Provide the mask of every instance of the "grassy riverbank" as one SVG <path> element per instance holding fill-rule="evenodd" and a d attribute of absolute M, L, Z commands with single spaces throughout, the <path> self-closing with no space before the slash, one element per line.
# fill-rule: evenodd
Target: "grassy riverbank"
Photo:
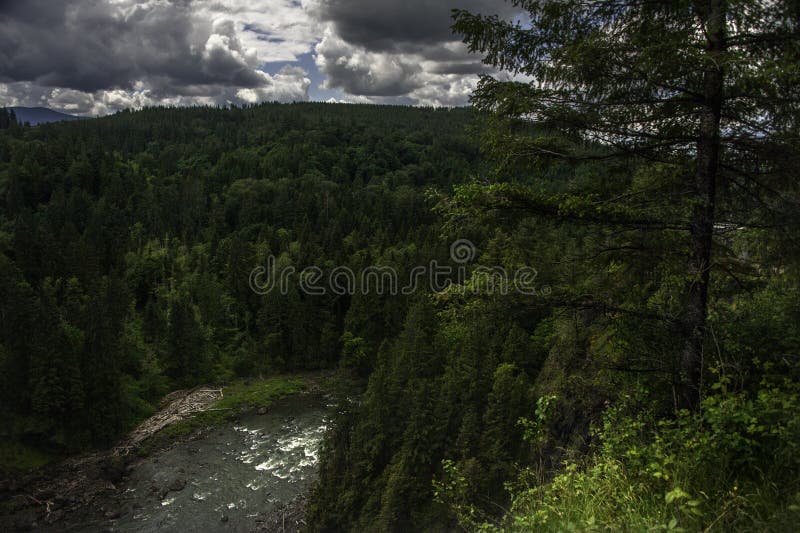
<path fill-rule="evenodd" d="M 301 376 L 279 376 L 257 381 L 248 380 L 236 382 L 223 388 L 223 397 L 210 406 L 207 410 L 196 413 L 191 417 L 164 428 L 138 450 L 139 455 L 146 455 L 156 448 L 168 441 L 188 435 L 204 428 L 217 426 L 249 410 L 269 407 L 272 403 L 286 396 L 300 392 L 308 388 L 308 380 Z"/>

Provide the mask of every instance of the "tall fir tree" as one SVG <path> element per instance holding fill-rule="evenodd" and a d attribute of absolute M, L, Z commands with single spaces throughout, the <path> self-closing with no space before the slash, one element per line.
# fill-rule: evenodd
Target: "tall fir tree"
<path fill-rule="evenodd" d="M 710 281 L 720 255 L 714 238 L 733 227 L 783 226 L 792 218 L 792 203 L 780 192 L 795 188 L 794 169 L 800 160 L 799 106 L 800 10 L 796 2 L 704 0 L 637 2 L 625 0 L 514 0 L 527 17 L 525 24 L 456 10 L 454 30 L 462 34 L 471 51 L 483 53 L 486 64 L 517 74 L 518 79 L 483 77 L 472 101 L 495 118 L 487 147 L 506 165 L 558 160 L 570 163 L 622 160 L 651 164 L 650 173 L 666 176 L 645 187 L 620 195 L 544 198 L 532 190 L 495 190 L 505 204 L 552 216 L 581 219 L 586 223 L 606 223 L 641 231 L 668 231 L 684 233 L 681 245 L 686 250 L 680 331 L 683 341 L 676 367 L 678 406 L 696 409 L 700 400 Z M 667 176 L 680 182 L 677 188 L 665 190 Z"/>

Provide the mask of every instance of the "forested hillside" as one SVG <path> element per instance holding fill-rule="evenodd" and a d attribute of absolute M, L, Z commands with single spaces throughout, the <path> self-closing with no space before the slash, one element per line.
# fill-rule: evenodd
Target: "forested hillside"
<path fill-rule="evenodd" d="M 513 2 L 528 13 L 529 25 L 457 10 L 454 29 L 491 69 L 509 70 L 514 77 L 483 77 L 473 97 L 474 108 L 438 109 L 327 104 L 266 104 L 242 108 L 156 108 L 70 123 L 24 127 L 0 113 L 0 362 L 3 463 L 19 466 L 35 454 L 65 454 L 107 445 L 149 413 L 168 390 L 294 370 L 334 369 L 351 386 L 339 396 L 305 519 L 310 531 L 792 531 L 800 521 L 800 209 L 797 169 L 800 164 L 800 28 L 794 3 L 565 1 Z M 251 274 L 273 258 L 278 270 L 392 267 L 406 281 L 422 268 L 453 267 L 443 285 L 423 280 L 409 291 L 307 290 L 301 287 L 315 272 L 297 275 L 286 290 L 260 291 Z"/>
<path fill-rule="evenodd" d="M 528 531 L 793 531 L 800 520 L 800 403 L 800 295 L 798 291 L 798 207 L 800 30 L 797 5 L 790 2 L 643 2 L 513 1 L 525 14 L 521 22 L 456 9 L 454 29 L 487 64 L 513 76 L 483 76 L 472 103 L 491 117 L 481 143 L 495 167 L 490 178 L 458 186 L 437 205 L 447 228 L 470 236 L 478 246 L 477 264 L 516 269 L 525 264 L 537 268 L 539 292 L 524 295 L 484 290 L 489 272 L 475 268 L 468 280 L 412 305 L 399 335 L 382 345 L 364 396 L 346 406 L 331 434 L 312 511 L 312 529 L 328 531 L 497 530 Z"/>
<path fill-rule="evenodd" d="M 176 388 L 291 370 L 336 368 L 343 348 L 361 356 L 343 363 L 367 371 L 380 344 L 400 330 L 408 297 L 334 295 L 310 297 L 293 285 L 291 291 L 258 295 L 250 288 L 250 272 L 274 256 L 281 267 L 389 265 L 401 271 L 436 257 L 447 258 L 447 245 L 425 192 L 430 187 L 446 190 L 481 169 L 475 137 L 469 133 L 477 115 L 468 109 L 442 110 L 317 104 L 267 105 L 241 109 L 152 109 L 95 120 L 27 127 L 16 126 L 8 113 L 0 137 L 0 293 L 0 388 L 4 421 L 2 435 L 6 466 L 18 466 L 28 450 L 64 453 L 109 444 L 136 421 L 152 413 L 161 395 Z"/>

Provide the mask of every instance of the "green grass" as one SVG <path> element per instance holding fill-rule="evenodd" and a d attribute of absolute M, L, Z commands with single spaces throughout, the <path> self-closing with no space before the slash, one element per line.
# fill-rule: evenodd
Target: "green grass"
<path fill-rule="evenodd" d="M 38 468 L 54 460 L 55 456 L 18 442 L 6 440 L 0 440 L 0 472 L 15 472 Z"/>
<path fill-rule="evenodd" d="M 217 426 L 233 418 L 243 412 L 254 408 L 267 407 L 275 401 L 285 396 L 302 391 L 306 387 L 304 379 L 296 377 L 274 377 L 260 381 L 248 383 L 238 382 L 223 388 L 223 398 L 214 403 L 208 410 L 197 413 L 192 417 L 165 428 L 156 435 L 160 438 L 170 439 L 187 435 L 201 428 Z"/>

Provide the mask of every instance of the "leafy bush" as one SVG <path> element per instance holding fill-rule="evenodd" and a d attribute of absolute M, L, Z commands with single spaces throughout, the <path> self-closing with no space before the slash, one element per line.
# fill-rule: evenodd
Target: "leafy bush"
<path fill-rule="evenodd" d="M 631 414 L 638 402 L 631 396 L 605 411 L 602 424 L 594 432 L 597 442 L 594 452 L 582 462 L 570 462 L 547 484 L 530 486 L 514 493 L 513 504 L 501 528 L 516 531 L 713 531 L 747 530 L 792 531 L 800 519 L 800 415 L 800 385 L 788 379 L 764 378 L 756 393 L 729 392 L 724 379 L 711 387 L 715 392 L 703 401 L 702 410 L 696 413 L 681 411 L 672 419 L 658 421 L 649 409 Z M 497 531 L 497 526 L 481 524 L 478 528 Z M 462 512 L 462 522 L 469 523 L 469 513 Z"/>

